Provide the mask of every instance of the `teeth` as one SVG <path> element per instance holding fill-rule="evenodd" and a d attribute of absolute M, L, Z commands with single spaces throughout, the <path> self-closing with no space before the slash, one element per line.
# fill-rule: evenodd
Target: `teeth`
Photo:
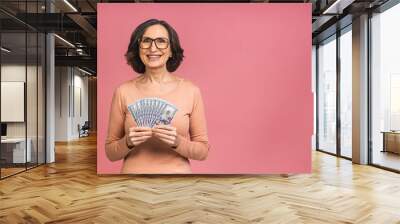
<path fill-rule="evenodd" d="M 148 55 L 148 57 L 151 61 L 155 61 L 159 59 L 161 56 L 157 55 Z"/>

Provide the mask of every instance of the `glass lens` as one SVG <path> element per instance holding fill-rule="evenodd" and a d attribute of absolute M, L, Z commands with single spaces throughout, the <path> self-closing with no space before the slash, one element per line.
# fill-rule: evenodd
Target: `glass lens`
<path fill-rule="evenodd" d="M 164 49 L 168 47 L 168 39 L 164 38 L 157 38 L 155 39 L 156 45 L 159 49 Z"/>
<path fill-rule="evenodd" d="M 152 43 L 152 39 L 150 38 L 143 38 L 140 43 L 140 47 L 143 48 L 150 48 L 150 47 Z"/>
<path fill-rule="evenodd" d="M 158 49 L 166 49 L 168 46 L 169 42 L 167 38 L 156 38 L 154 40 L 155 44 Z M 140 47 L 144 49 L 150 48 L 152 44 L 153 40 L 152 38 L 151 38 L 146 37 L 142 39 L 140 43 Z"/>

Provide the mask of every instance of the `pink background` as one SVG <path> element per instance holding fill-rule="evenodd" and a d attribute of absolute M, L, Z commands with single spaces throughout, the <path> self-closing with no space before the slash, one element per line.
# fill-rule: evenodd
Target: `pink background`
<path fill-rule="evenodd" d="M 178 34 L 183 48 L 185 57 L 176 74 L 190 80 L 200 87 L 205 105 L 209 138 L 211 146 L 208 158 L 204 161 L 191 161 L 193 173 L 228 174 L 306 173 L 311 172 L 311 140 L 313 124 L 313 98 L 311 90 L 311 4 L 270 4 L 260 3 L 240 4 L 236 3 L 206 4 L 195 3 L 186 4 L 166 3 L 158 4 L 140 3 L 124 4 L 98 4 L 98 137 L 97 170 L 99 174 L 119 173 L 121 162 L 110 162 L 105 155 L 104 146 L 108 123 L 109 109 L 113 91 L 119 84 L 138 75 L 127 65 L 124 57 L 132 31 L 141 23 L 150 18 L 156 18 L 165 20 L 174 27 Z"/>

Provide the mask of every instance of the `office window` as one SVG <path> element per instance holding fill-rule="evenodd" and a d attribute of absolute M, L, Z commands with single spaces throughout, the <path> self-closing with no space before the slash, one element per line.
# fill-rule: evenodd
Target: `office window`
<path fill-rule="evenodd" d="M 316 74 L 317 64 L 316 60 L 317 58 L 316 51 L 316 47 L 314 44 L 312 47 L 312 83 L 313 101 L 313 128 L 312 145 L 312 149 L 315 150 L 316 150 L 316 140 L 317 122 L 317 118 L 316 120 L 317 115 L 316 106 L 317 108 L 316 100 L 317 102 L 316 93 L 317 93 L 316 88 Z"/>
<path fill-rule="evenodd" d="M 398 24 L 400 20 L 400 4 L 399 4 L 381 13 L 373 15 L 371 22 L 372 42 L 371 57 L 372 61 L 371 64 L 372 68 L 371 77 L 371 102 L 372 106 L 371 117 L 372 122 L 371 126 L 372 140 L 372 163 L 377 165 L 386 167 L 400 171 L 400 90 L 400 65 L 399 61 L 400 43 L 400 32 L 398 32 Z"/>
<path fill-rule="evenodd" d="M 341 32 L 340 41 L 340 115 L 341 127 L 340 132 L 341 146 L 340 148 L 341 152 L 341 156 L 344 156 L 350 158 L 352 157 L 352 38 L 351 25 Z"/>
<path fill-rule="evenodd" d="M 336 153 L 336 37 L 335 35 L 330 38 L 319 45 L 318 50 L 318 123 L 318 149 L 332 153 Z"/>

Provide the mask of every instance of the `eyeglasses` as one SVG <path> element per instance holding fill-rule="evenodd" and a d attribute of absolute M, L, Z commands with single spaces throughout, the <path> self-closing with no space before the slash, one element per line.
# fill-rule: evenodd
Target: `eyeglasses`
<path fill-rule="evenodd" d="M 143 49 L 147 49 L 151 48 L 151 46 L 153 42 L 154 41 L 157 48 L 160 49 L 164 49 L 168 48 L 169 44 L 169 40 L 166 38 L 157 38 L 153 39 L 148 37 L 145 37 L 139 41 L 140 45 L 138 46 Z"/>

